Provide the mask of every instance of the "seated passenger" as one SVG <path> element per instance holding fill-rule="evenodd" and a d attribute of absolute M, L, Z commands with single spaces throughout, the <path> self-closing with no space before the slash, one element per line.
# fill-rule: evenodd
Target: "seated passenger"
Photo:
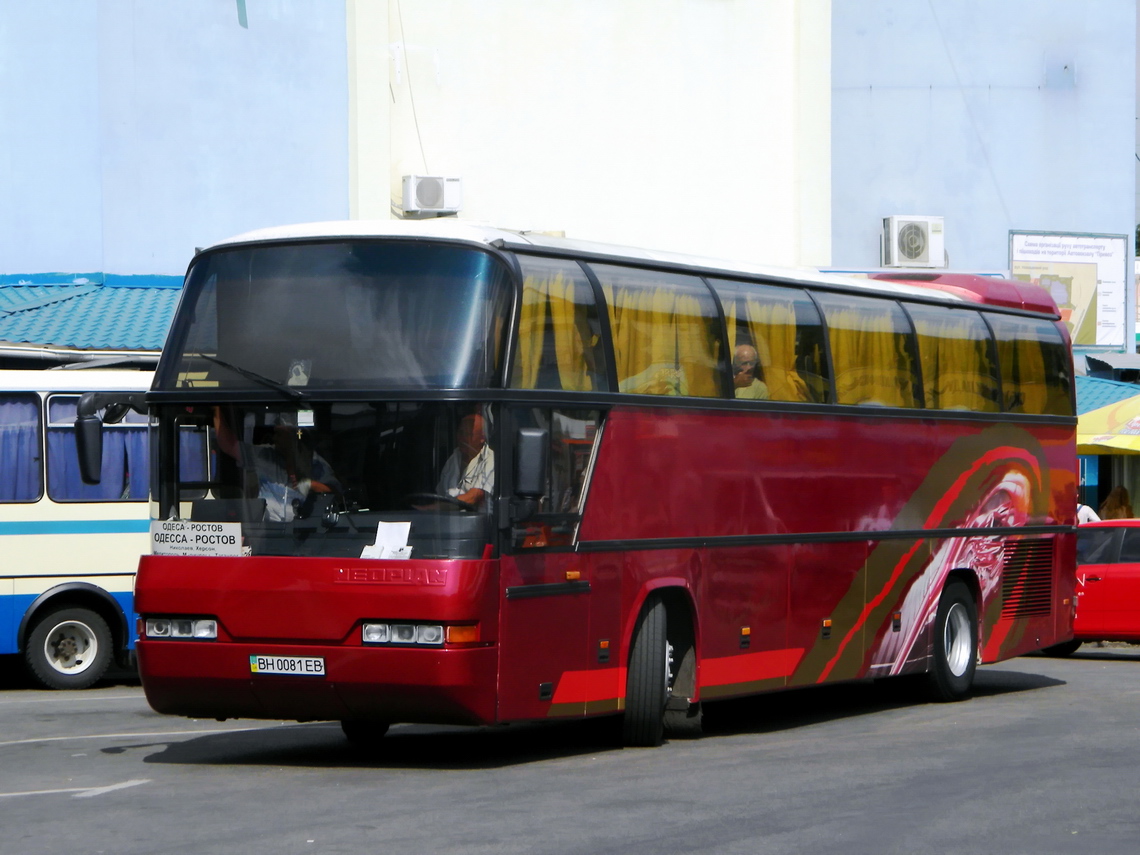
<path fill-rule="evenodd" d="M 265 520 L 287 522 L 299 516 L 298 512 L 312 494 L 340 492 L 341 487 L 331 467 L 320 454 L 309 448 L 302 438 L 295 421 L 285 415 L 273 426 L 272 444 L 253 444 L 239 441 L 221 415 L 220 410 L 215 408 L 214 424 L 216 440 L 219 449 L 239 462 L 242 467 L 254 469 L 258 482 L 258 497 L 266 501 Z"/>
<path fill-rule="evenodd" d="M 750 345 L 742 344 L 736 347 L 733 360 L 734 392 L 736 398 L 747 399 L 769 399 L 769 392 L 767 385 L 756 377 L 757 368 L 759 363 L 756 349 Z"/>

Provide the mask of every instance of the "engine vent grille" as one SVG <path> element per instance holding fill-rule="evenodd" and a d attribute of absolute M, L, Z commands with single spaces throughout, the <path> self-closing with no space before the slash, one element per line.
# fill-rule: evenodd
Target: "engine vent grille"
<path fill-rule="evenodd" d="M 1005 558 L 1003 568 L 1002 591 L 1003 598 L 1001 617 L 1010 619 L 1051 614 L 1053 599 L 1052 581 L 1053 575 L 1054 541 L 1050 539 L 1026 539 L 1028 540 L 1007 541 L 1004 546 Z"/>

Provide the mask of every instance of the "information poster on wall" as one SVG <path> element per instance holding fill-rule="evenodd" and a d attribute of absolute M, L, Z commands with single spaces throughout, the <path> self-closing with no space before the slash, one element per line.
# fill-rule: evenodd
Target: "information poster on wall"
<path fill-rule="evenodd" d="M 1010 231 L 1010 271 L 1014 279 L 1030 282 L 1046 288 L 1058 305 L 1075 345 L 1124 347 L 1129 326 L 1127 317 L 1128 235 Z"/>

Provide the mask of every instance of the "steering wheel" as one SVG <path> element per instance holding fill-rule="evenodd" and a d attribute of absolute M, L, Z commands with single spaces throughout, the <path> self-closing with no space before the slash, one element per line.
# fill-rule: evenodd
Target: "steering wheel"
<path fill-rule="evenodd" d="M 336 489 L 325 492 L 310 491 L 303 500 L 294 500 L 294 511 L 296 519 L 305 519 L 311 517 L 325 518 L 330 514 L 339 515 L 348 511 L 348 506 L 343 494 Z"/>
<path fill-rule="evenodd" d="M 405 497 L 405 501 L 412 505 L 430 502 L 442 502 L 456 507 L 462 510 L 472 512 L 477 509 L 475 505 L 461 500 L 455 497 L 444 494 L 429 492 L 417 492 L 409 494 Z"/>

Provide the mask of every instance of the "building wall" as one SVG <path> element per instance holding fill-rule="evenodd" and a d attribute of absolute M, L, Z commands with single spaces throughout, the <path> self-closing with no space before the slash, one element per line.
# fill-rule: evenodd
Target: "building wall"
<path fill-rule="evenodd" d="M 787 264 L 825 264 L 829 259 L 829 0 L 581 0 L 572 4 L 509 0 L 169 0 L 44 0 L 3 5 L 0 15 L 0 130 L 11 143 L 0 149 L 0 275 L 68 274 L 180 275 L 195 247 L 265 225 L 349 217 L 390 217 L 403 173 L 460 175 L 465 185 L 464 217 L 512 227 L 562 231 L 573 236 Z"/>
<path fill-rule="evenodd" d="M 834 266 L 850 268 L 878 267 L 882 217 L 894 214 L 932 214 L 945 216 L 945 241 L 952 269 L 1007 270 L 1009 229 L 1133 234 L 1135 226 L 1136 3 L 1132 0 L 1001 0 L 934 0 L 928 3 L 902 3 L 895 0 L 833 0 L 832 222 Z"/>
<path fill-rule="evenodd" d="M 0 158 L 0 274 L 34 275 L 45 272 L 181 275 L 195 248 L 248 229 L 293 221 L 343 218 L 349 214 L 346 11 L 343 3 L 320 0 L 173 0 L 157 3 L 122 0 L 38 0 L 34 3 L 5 3 L 0 11 L 0 130 L 6 139 Z"/>
<path fill-rule="evenodd" d="M 392 100 L 374 99 L 372 87 L 358 87 L 353 98 L 353 172 L 361 176 L 388 173 L 388 184 L 357 187 L 356 212 L 371 217 L 399 205 L 402 174 L 461 176 L 465 195 L 462 217 L 514 228 L 565 232 L 569 236 L 775 263 L 821 265 L 829 262 L 830 178 L 829 1 L 823 0 L 579 0 L 574 3 L 539 3 L 528 0 L 441 0 L 430 3 L 387 0 L 387 17 L 356 0 L 352 79 L 384 80 Z M 387 44 L 385 69 L 369 45 Z"/>

